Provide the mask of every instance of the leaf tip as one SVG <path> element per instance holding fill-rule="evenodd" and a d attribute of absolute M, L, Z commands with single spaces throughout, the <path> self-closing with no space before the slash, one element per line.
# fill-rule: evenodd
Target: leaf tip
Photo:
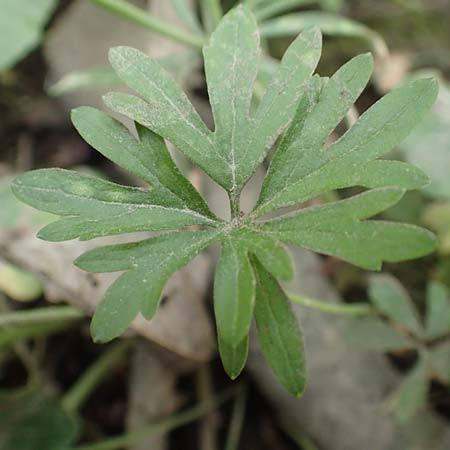
<path fill-rule="evenodd" d="M 114 66 L 114 64 L 120 57 L 120 59 L 124 57 L 125 55 L 137 50 L 127 46 L 114 46 L 116 47 L 111 47 L 108 52 L 108 58 L 111 64 Z"/>
<path fill-rule="evenodd" d="M 360 59 L 364 61 L 367 65 L 371 72 L 373 71 L 374 63 L 374 58 L 371 52 L 367 52 L 360 55 L 359 54 Z"/>
<path fill-rule="evenodd" d="M 73 265 L 82 270 L 88 271 L 84 268 L 86 260 L 85 255 L 87 254 L 85 253 L 81 255 L 73 261 Z"/>
<path fill-rule="evenodd" d="M 102 96 L 102 100 L 105 105 L 106 106 L 111 109 L 113 109 L 114 98 L 116 93 L 112 92 L 108 92 Z"/>
<path fill-rule="evenodd" d="M 97 323 L 96 319 L 96 315 L 94 314 L 93 318 L 90 325 L 90 331 L 92 339 L 95 344 L 104 344 L 109 342 L 118 337 L 117 335 L 112 335 L 108 334 L 103 324 Z"/>
<path fill-rule="evenodd" d="M 412 82 L 410 86 L 414 88 L 412 89 L 422 90 L 423 94 L 427 98 L 429 107 L 431 107 L 435 102 L 437 98 L 439 91 L 439 84 L 438 80 L 434 77 L 426 77 L 424 78 L 420 78 Z"/>
<path fill-rule="evenodd" d="M 302 36 L 302 38 L 306 38 L 316 43 L 318 47 L 322 47 L 323 34 L 319 26 L 315 25 L 305 29 L 305 30 L 301 32 L 299 36 Z"/>

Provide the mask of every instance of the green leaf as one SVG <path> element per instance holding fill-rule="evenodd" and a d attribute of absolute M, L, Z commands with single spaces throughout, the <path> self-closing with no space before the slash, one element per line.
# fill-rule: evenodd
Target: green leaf
<path fill-rule="evenodd" d="M 72 122 L 85 141 L 110 160 L 146 182 L 152 187 L 156 187 L 163 191 L 166 205 L 181 208 L 189 208 L 208 216 L 212 214 L 198 192 L 192 185 L 180 172 L 174 163 L 163 140 L 156 134 L 142 127 L 138 127 L 139 135 L 139 141 L 132 135 L 125 126 L 106 114 L 94 108 L 88 107 L 81 107 L 72 111 Z"/>
<path fill-rule="evenodd" d="M 46 24 L 53 12 L 57 4 L 57 0 L 35 0 L 25 3 L 15 0 L 0 0 L 0 72 L 8 69 L 12 67 L 21 59 L 40 43 L 43 31 Z"/>
<path fill-rule="evenodd" d="M 321 145 L 313 145 L 297 153 L 297 157 L 301 164 L 295 173 L 295 177 L 279 191 L 270 190 L 271 197 L 267 200 L 267 194 L 258 202 L 259 206 L 254 214 L 260 216 L 280 207 L 302 203 L 329 190 L 353 186 L 358 178 L 358 170 L 374 159 L 383 155 L 404 139 L 430 108 L 436 98 L 437 90 L 436 82 L 431 79 L 421 79 L 393 91 L 381 99 L 365 112 L 351 129 L 325 151 L 322 146 L 322 121 L 328 122 L 322 114 L 318 116 L 319 122 L 311 122 L 309 136 L 318 135 L 316 142 Z M 390 185 L 392 181 L 388 176 L 386 185 Z M 316 108 L 321 105 L 320 98 Z M 327 91 L 325 86 L 322 96 Z M 301 131 L 299 139 L 304 136 Z M 379 186 L 382 180 L 377 180 Z M 312 137 L 307 142 L 312 141 Z"/>
<path fill-rule="evenodd" d="M 243 170 L 239 185 L 243 184 L 255 171 L 279 136 L 285 131 L 295 117 L 299 101 L 306 94 L 310 78 L 316 67 L 321 54 L 322 42 L 321 34 L 317 28 L 313 28 L 304 31 L 291 44 L 284 55 L 277 71 L 273 77 L 253 117 L 253 125 L 250 130 L 246 148 L 241 158 Z"/>
<path fill-rule="evenodd" d="M 206 126 L 184 93 L 172 77 L 154 60 L 135 49 L 127 47 L 117 47 L 110 50 L 110 61 L 117 74 L 128 86 L 136 91 L 144 100 L 127 94 L 119 93 L 110 93 L 105 98 L 106 105 L 115 111 L 125 115 L 173 143 L 185 155 L 198 165 L 218 183 L 224 186 L 229 174 L 229 165 L 216 148 L 213 141 L 213 134 Z"/>
<path fill-rule="evenodd" d="M 65 411 L 58 400 L 44 392 L 40 391 L 29 390 L 5 394 L 0 394 L 0 450 L 55 450 L 72 446 L 75 442 L 78 435 L 79 426 L 76 420 Z"/>
<path fill-rule="evenodd" d="M 217 264 L 214 285 L 214 308 L 219 337 L 227 346 L 238 347 L 248 334 L 253 314 L 255 291 L 255 282 L 253 272 L 246 249 L 241 247 L 238 242 L 231 235 L 222 241 L 222 248 L 219 260 Z"/>
<path fill-rule="evenodd" d="M 198 224 L 212 225 L 216 222 L 188 208 L 175 208 L 170 205 L 166 206 L 166 196 L 156 189 L 147 190 L 123 186 L 104 180 L 61 169 L 43 169 L 29 172 L 17 177 L 12 184 L 12 189 L 17 197 L 31 206 L 55 214 L 70 217 L 59 222 L 53 222 L 41 231 L 40 238 L 47 240 L 64 240 L 77 238 L 86 239 L 102 236 L 138 231 L 164 230 Z"/>
<path fill-rule="evenodd" d="M 122 86 L 123 82 L 117 75 L 115 71 L 109 66 L 96 66 L 85 69 L 72 71 L 66 74 L 54 84 L 47 89 L 47 93 L 51 96 L 57 97 L 81 89 L 104 88 L 110 88 Z M 188 50 L 156 59 L 162 66 L 180 80 L 186 75 L 199 60 L 198 52 L 192 50 Z"/>
<path fill-rule="evenodd" d="M 31 208 L 18 200 L 16 196 L 12 193 L 10 185 L 11 185 L 12 178 L 5 176 L 0 184 L 0 204 L 2 205 L 0 209 L 0 230 L 8 230 L 20 227 L 32 225 L 45 225 L 54 220 L 54 216 Z"/>
<path fill-rule="evenodd" d="M 130 270 L 119 277 L 109 288 L 106 292 L 100 304 L 96 307 L 94 315 L 92 319 L 90 329 L 93 340 L 97 343 L 106 343 L 119 336 L 126 330 L 140 311 L 144 302 L 155 305 L 154 310 L 159 302 L 163 285 L 167 280 L 167 275 L 159 273 L 156 276 L 146 268 L 142 267 L 143 268 Z M 161 276 L 166 275 L 164 279 Z"/>
<path fill-rule="evenodd" d="M 347 342 L 352 346 L 361 350 L 382 351 L 400 351 L 415 348 L 415 343 L 403 335 L 394 330 L 389 324 L 377 317 L 361 317 L 351 320 L 345 327 L 344 336 Z"/>
<path fill-rule="evenodd" d="M 75 323 L 74 321 L 58 321 L 60 322 L 40 323 L 33 323 L 28 325 L 18 326 L 2 326 L 0 330 L 0 349 L 23 341 L 29 339 L 41 337 L 65 331 Z"/>
<path fill-rule="evenodd" d="M 341 121 L 364 89 L 372 72 L 373 62 L 371 55 L 367 54 L 355 57 L 336 72 L 330 79 L 323 88 L 317 100 L 317 92 L 320 85 L 317 79 L 311 86 L 310 98 L 301 107 L 296 121 L 283 138 L 272 162 L 264 182 L 258 204 L 264 204 L 271 201 L 277 206 L 285 206 L 277 204 L 276 198 L 282 196 L 285 191 L 314 168 L 317 158 L 316 153 L 322 149 L 329 135 Z"/>
<path fill-rule="evenodd" d="M 425 328 L 427 337 L 433 339 L 444 336 L 450 333 L 450 297 L 448 288 L 440 282 L 433 281 L 428 284 L 426 297 L 427 303 Z"/>
<path fill-rule="evenodd" d="M 91 328 L 94 339 L 98 342 L 106 342 L 122 334 L 140 311 L 149 320 L 156 312 L 164 285 L 173 273 L 185 265 L 202 250 L 218 238 L 218 232 L 187 231 L 168 233 L 152 238 L 143 241 L 97 248 L 82 255 L 75 261 L 76 265 L 86 271 L 101 272 L 127 271 L 116 280 L 107 291 L 104 298 L 96 310 L 92 321 Z"/>
<path fill-rule="evenodd" d="M 389 318 L 401 324 L 414 333 L 419 336 L 423 334 L 423 329 L 419 319 L 419 315 L 412 300 L 403 285 L 395 278 L 387 274 L 370 275 L 369 284 L 368 290 L 370 299 L 374 305 L 378 310 Z"/>
<path fill-rule="evenodd" d="M 96 66 L 81 70 L 72 71 L 66 74 L 54 84 L 49 87 L 47 91 L 50 96 L 58 97 L 76 90 L 86 88 L 109 88 L 121 86 L 123 84 L 111 67 Z"/>
<path fill-rule="evenodd" d="M 276 277 L 285 280 L 291 280 L 294 275 L 294 269 L 292 257 L 286 247 L 278 240 L 273 238 L 271 235 L 262 233 L 260 229 L 256 229 L 243 227 L 237 232 L 233 233 L 233 239 L 239 242 L 239 246 L 249 252 L 255 255 L 266 270 Z"/>
<path fill-rule="evenodd" d="M 267 38 L 275 38 L 295 36 L 302 30 L 316 25 L 324 35 L 348 37 L 361 39 L 367 41 L 376 53 L 380 56 L 385 56 L 388 50 L 385 43 L 380 35 L 361 23 L 354 21 L 343 16 L 325 12 L 309 11 L 305 12 L 286 14 L 281 17 L 266 21 L 260 24 L 260 32 L 262 37 Z"/>
<path fill-rule="evenodd" d="M 291 254 L 282 243 L 266 235 L 263 236 L 259 233 L 254 233 L 248 238 L 251 240 L 248 244 L 249 249 L 258 259 L 268 272 L 270 272 L 273 276 L 289 281 L 294 277 L 295 271 Z"/>
<path fill-rule="evenodd" d="M 419 167 L 430 177 L 430 183 L 426 186 L 421 190 L 429 197 L 440 200 L 446 200 L 450 199 L 450 178 L 448 175 L 450 171 L 450 117 L 448 113 L 450 109 L 450 84 L 440 81 L 439 84 L 439 93 L 436 102 L 431 111 L 417 127 L 401 144 L 400 149 L 406 161 Z M 434 143 L 430 148 L 430 142 Z"/>
<path fill-rule="evenodd" d="M 374 160 L 358 168 L 351 182 L 356 186 L 371 188 L 387 187 L 391 186 L 409 190 L 421 188 L 429 183 L 429 179 L 425 173 L 420 169 L 416 167 L 406 163 L 398 161 L 382 160 Z"/>
<path fill-rule="evenodd" d="M 255 313 L 258 337 L 263 354 L 277 377 L 289 392 L 300 397 L 305 389 L 306 379 L 303 342 L 301 332 L 289 300 L 279 284 L 265 269 L 258 261 L 253 261 L 256 279 L 256 290 Z"/>
<path fill-rule="evenodd" d="M 323 205 L 305 208 L 297 212 L 268 221 L 261 224 L 263 232 L 283 241 L 304 247 L 317 252 L 334 256 L 366 269 L 379 270 L 383 261 L 390 262 L 395 262 L 420 257 L 432 252 L 436 247 L 436 241 L 433 235 L 426 230 L 415 226 L 378 220 L 362 220 L 379 213 L 397 202 L 403 196 L 404 190 L 392 188 L 385 188 L 372 190 L 344 200 Z"/>
<path fill-rule="evenodd" d="M 429 365 L 434 375 L 438 378 L 445 383 L 450 383 L 450 342 L 449 340 L 441 342 L 436 345 L 429 350 Z"/>
<path fill-rule="evenodd" d="M 393 409 L 399 421 L 403 424 L 407 423 L 426 403 L 428 390 L 427 361 L 426 356 L 420 355 L 418 361 L 413 369 L 403 382 L 401 386 L 398 390 L 393 401 Z"/>
<path fill-rule="evenodd" d="M 80 257 L 75 264 L 89 271 L 123 272 L 108 290 L 92 321 L 92 335 L 101 343 L 121 335 L 139 312 L 149 320 L 155 314 L 166 282 L 172 274 L 214 241 L 223 245 L 215 277 L 215 306 L 220 354 L 226 371 L 234 379 L 244 368 L 248 351 L 248 332 L 254 311 L 261 348 L 277 377 L 295 396 L 303 393 L 305 382 L 303 339 L 288 299 L 277 279 L 290 279 L 295 271 L 285 244 L 292 244 L 337 257 L 367 269 L 379 270 L 384 261 L 393 262 L 422 256 L 436 249 L 436 238 L 424 228 L 370 219 L 400 201 L 406 189 L 422 187 L 428 180 L 422 171 L 404 163 L 379 159 L 401 141 L 426 114 L 436 97 L 436 82 L 426 79 L 412 82 L 388 94 L 365 112 L 350 130 L 327 148 L 329 138 L 364 89 L 372 70 L 372 58 L 365 54 L 352 59 L 328 79 L 314 74 L 321 52 L 322 37 L 318 28 L 307 27 L 291 44 L 280 62 L 261 56 L 256 20 L 246 6 L 236 6 L 223 18 L 218 0 L 201 2 L 203 17 L 207 30 L 217 27 L 204 50 L 206 80 L 214 118 L 214 132 L 208 128 L 165 65 L 134 49 L 120 46 L 111 50 L 109 59 L 119 79 L 137 94 L 111 93 L 104 99 L 108 107 L 136 122 L 137 138 L 115 119 L 91 107 L 74 110 L 74 123 L 89 145 L 149 185 L 145 188 L 130 187 L 64 170 L 39 170 L 17 177 L 12 187 L 17 196 L 28 204 L 61 217 L 41 230 L 38 236 L 48 240 L 86 239 L 132 232 L 173 230 L 149 239 L 96 249 Z M 166 149 L 166 139 L 229 193 L 231 218 L 227 221 L 216 218 L 198 192 L 180 172 Z M 279 22 L 270 21 L 262 24 L 264 35 L 290 33 L 314 19 L 329 33 L 364 36 L 379 54 L 386 50 L 383 41 L 367 28 L 337 16 L 307 14 Z M 414 348 L 415 342 L 394 332 L 386 323 L 375 318 L 358 332 L 369 334 L 364 344 L 387 349 Z M 205 38 L 197 33 L 186 33 L 145 15 L 142 11 L 121 1 L 120 9 L 142 25 L 199 48 Z M 273 148 L 272 159 L 256 208 L 246 216 L 240 209 L 240 197 L 244 186 Z M 264 15 L 304 3 L 299 0 L 254 0 L 253 6 Z M 387 315 L 417 328 L 403 306 L 383 301 L 379 302 Z M 336 189 L 362 187 L 374 189 L 338 202 Z M 335 201 L 321 206 L 311 202 L 317 195 Z M 171 0 L 178 12 L 187 12 L 184 0 Z M 187 18 L 193 30 L 198 26 L 192 15 Z M 187 61 L 182 71 L 189 70 L 191 61 Z M 121 12 L 112 4 L 108 5 L 116 13 Z M 280 208 L 297 206 L 288 212 Z"/>
<path fill-rule="evenodd" d="M 250 123 L 249 111 L 253 93 L 253 85 L 257 74 L 260 55 L 259 37 L 256 21 L 247 8 L 239 6 L 225 16 L 211 36 L 209 43 L 203 50 L 205 62 L 205 70 L 209 96 L 215 124 L 214 140 L 222 158 L 228 162 L 229 170 L 227 185 L 230 190 L 236 190 L 242 167 L 241 157 L 246 149 L 246 140 Z"/>
<path fill-rule="evenodd" d="M 236 346 L 230 345 L 224 341 L 220 334 L 218 336 L 218 344 L 220 356 L 224 369 L 230 378 L 234 380 L 239 376 L 245 366 L 248 354 L 249 340 L 247 335 L 240 343 L 239 342 Z"/>

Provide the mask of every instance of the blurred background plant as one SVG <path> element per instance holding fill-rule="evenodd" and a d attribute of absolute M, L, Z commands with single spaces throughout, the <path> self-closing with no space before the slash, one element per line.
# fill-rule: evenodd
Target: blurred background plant
<path fill-rule="evenodd" d="M 384 216 L 428 226 L 439 235 L 439 253 L 411 263 L 385 265 L 383 275 L 372 275 L 329 257 L 313 259 L 302 253 L 297 256 L 298 285 L 289 286 L 310 347 L 310 387 L 304 399 L 293 402 L 278 392 L 258 363 L 258 348 L 253 349 L 245 381 L 233 386 L 223 375 L 215 354 L 210 317 L 210 270 L 214 255 L 187 268 L 168 288 L 157 325 L 136 321 L 127 337 L 107 347 L 97 346 L 90 341 L 87 318 L 111 278 L 83 274 L 72 267 L 70 261 L 88 247 L 78 241 L 63 247 L 42 246 L 33 236 L 38 228 L 54 219 L 16 202 L 8 187 L 13 174 L 32 168 L 54 166 L 75 168 L 126 183 L 137 182 L 99 157 L 77 136 L 69 122 L 69 109 L 75 105 L 96 104 L 105 89 L 121 85 L 106 63 L 107 48 L 121 43 L 139 47 L 155 57 L 182 82 L 204 118 L 210 122 L 202 71 L 201 48 L 223 13 L 238 2 L 230 0 L 59 0 L 0 0 L 0 366 L 0 450 L 92 449 L 166 449 L 235 450 L 239 448 L 353 450 L 371 441 L 373 449 L 447 449 L 450 444 L 450 299 L 450 87 L 450 2 L 446 0 L 412 0 L 246 0 L 258 19 L 265 52 L 255 90 L 256 102 L 287 45 L 302 29 L 317 24 L 326 37 L 320 75 L 329 75 L 353 55 L 370 50 L 375 56 L 376 68 L 372 83 L 334 133 L 335 139 L 383 94 L 409 78 L 431 73 L 440 80 L 440 95 L 432 113 L 395 151 L 398 157 L 422 168 L 432 181 L 423 191 L 410 193 Z M 173 149 L 175 159 L 221 214 L 222 196 Z M 250 184 L 244 202 L 251 203 L 259 183 Z M 316 309 L 330 313 L 326 326 L 313 314 Z M 355 430 L 354 424 L 363 420 L 372 425 Z M 344 190 L 320 201 L 347 196 Z M 346 302 L 335 302 L 340 295 Z"/>

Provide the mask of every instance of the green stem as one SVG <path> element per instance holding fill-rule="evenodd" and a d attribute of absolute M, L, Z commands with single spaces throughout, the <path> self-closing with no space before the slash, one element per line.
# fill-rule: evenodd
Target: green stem
<path fill-rule="evenodd" d="M 282 421 L 281 426 L 289 437 L 303 450 L 319 450 L 318 448 L 307 434 L 305 434 L 302 430 L 297 427 L 289 426 Z"/>
<path fill-rule="evenodd" d="M 239 191 L 231 191 L 229 195 L 230 202 L 231 218 L 233 220 L 239 220 L 241 215 L 240 202 L 240 196 L 241 192 Z"/>
<path fill-rule="evenodd" d="M 141 9 L 123 0 L 87 0 L 115 14 L 132 22 L 177 42 L 196 48 L 201 49 L 204 43 L 204 39 L 200 37 L 174 26 L 170 25 L 163 21 L 153 16 Z"/>
<path fill-rule="evenodd" d="M 80 319 L 84 317 L 83 313 L 78 309 L 71 306 L 51 306 L 43 308 L 10 312 L 0 315 L 0 326 L 4 327 L 9 326 L 19 326 L 45 323 L 52 322 L 57 322 Z"/>
<path fill-rule="evenodd" d="M 79 410 L 88 398 L 91 393 L 103 379 L 117 364 L 123 360 L 130 346 L 130 341 L 124 340 L 113 345 L 92 364 L 82 375 L 64 396 L 62 402 L 63 407 L 69 412 L 73 413 Z"/>
<path fill-rule="evenodd" d="M 218 448 L 216 433 L 215 421 L 213 416 L 207 413 L 199 425 L 199 450 L 217 450 Z M 201 364 L 198 369 L 196 379 L 197 397 L 200 402 L 210 402 L 213 397 L 213 391 L 212 380 L 209 364 Z"/>
<path fill-rule="evenodd" d="M 256 11 L 255 10 L 255 15 L 258 21 L 262 21 L 298 7 L 304 6 L 316 3 L 316 0 L 286 0 L 284 1 L 276 1 L 271 4 L 267 5 Z"/>
<path fill-rule="evenodd" d="M 139 430 L 123 434 L 97 443 L 84 445 L 71 450 L 115 450 L 128 447 L 133 444 L 147 438 L 167 433 L 175 429 L 195 421 L 212 410 L 216 409 L 233 395 L 235 388 L 224 392 L 214 397 L 209 401 L 197 405 L 185 411 L 173 415 L 164 420 L 147 426 Z"/>
<path fill-rule="evenodd" d="M 219 0 L 201 0 L 201 7 L 203 20 L 207 30 L 210 34 L 216 27 L 220 21 L 223 15 L 223 11 Z"/>
<path fill-rule="evenodd" d="M 65 330 L 75 323 L 72 321 L 61 321 L 63 322 L 58 322 L 39 324 L 28 325 L 25 327 L 4 327 L 1 332 L 0 337 L 0 348 L 10 345 L 22 340 L 44 336 Z"/>
<path fill-rule="evenodd" d="M 373 307 L 368 304 L 362 303 L 347 304 L 331 303 L 315 299 L 291 292 L 286 293 L 291 301 L 300 305 L 310 308 L 316 309 L 322 312 L 333 314 L 352 316 L 370 315 L 377 314 Z"/>
<path fill-rule="evenodd" d="M 238 450 L 239 442 L 242 430 L 245 417 L 246 406 L 247 398 L 247 388 L 243 385 L 237 394 L 232 413 L 231 421 L 226 443 L 225 450 Z"/>

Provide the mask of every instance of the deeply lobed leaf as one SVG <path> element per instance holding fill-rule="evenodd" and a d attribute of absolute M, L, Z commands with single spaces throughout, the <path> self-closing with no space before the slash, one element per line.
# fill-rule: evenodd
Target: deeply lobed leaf
<path fill-rule="evenodd" d="M 163 196 L 166 205 L 181 208 L 189 208 L 210 217 L 211 213 L 205 202 L 196 189 L 192 185 L 181 173 L 174 163 L 162 138 L 146 128 L 138 126 L 139 139 L 135 138 L 121 123 L 101 111 L 91 107 L 81 107 L 72 111 L 72 122 L 85 141 L 106 157 L 153 187 L 158 188 Z"/>
<path fill-rule="evenodd" d="M 385 96 L 365 112 L 351 129 L 327 149 L 322 147 L 328 133 L 343 115 L 345 111 L 333 121 L 328 119 L 327 110 L 333 110 L 334 102 L 338 101 L 336 97 L 326 95 L 331 78 L 320 95 L 319 99 L 308 115 L 304 126 L 296 130 L 295 138 L 291 136 L 289 140 L 300 143 L 293 145 L 290 152 L 280 147 L 283 164 L 278 166 L 275 159 L 263 191 L 254 215 L 260 216 L 281 207 L 302 203 L 324 192 L 334 189 L 358 185 L 367 186 L 397 186 L 396 180 L 392 178 L 392 172 L 383 181 L 383 174 L 378 173 L 375 184 L 367 183 L 361 175 L 359 171 L 376 158 L 381 156 L 403 140 L 431 107 L 437 95 L 437 83 L 431 79 L 421 79 L 393 91 Z M 415 185 L 417 177 L 427 180 L 417 169 L 396 165 L 396 176 L 401 169 L 402 183 Z M 268 187 L 274 178 L 278 179 L 272 188 Z M 350 88 L 344 83 L 343 92 Z M 286 177 L 292 167 L 292 176 Z M 374 176 L 369 173 L 369 180 Z"/>
<path fill-rule="evenodd" d="M 450 297 L 448 288 L 444 284 L 434 281 L 429 283 L 427 289 L 426 302 L 427 306 L 426 313 L 426 319 L 425 328 L 427 337 L 433 339 L 444 336 L 450 333 Z"/>
<path fill-rule="evenodd" d="M 302 335 L 288 298 L 277 280 L 293 277 L 292 261 L 284 243 L 292 244 L 337 257 L 372 271 L 380 269 L 383 261 L 395 262 L 422 256 L 434 250 L 437 242 L 432 234 L 419 227 L 370 219 L 399 201 L 406 190 L 422 186 L 429 181 L 420 170 L 402 162 L 378 159 L 402 141 L 427 112 L 436 97 L 436 82 L 421 79 L 391 92 L 366 111 L 349 131 L 329 146 L 330 137 L 364 89 L 370 77 L 373 65 L 371 55 L 357 55 L 328 79 L 313 75 L 321 53 L 321 35 L 317 28 L 305 29 L 291 44 L 279 64 L 265 58 L 257 80 L 261 56 L 256 22 L 248 8 L 242 6 L 232 9 L 220 23 L 204 50 L 206 80 L 214 118 L 214 132 L 208 128 L 174 79 L 159 63 L 129 46 L 111 49 L 110 61 L 119 78 L 139 96 L 116 92 L 107 95 L 104 102 L 113 110 L 131 118 L 136 124 L 137 138 L 116 120 L 93 108 L 78 108 L 72 115 L 75 128 L 92 147 L 149 185 L 146 189 L 126 186 L 61 169 L 39 170 L 18 177 L 12 187 L 17 196 L 30 205 L 63 217 L 42 229 L 39 236 L 48 240 L 86 239 L 128 232 L 177 230 L 137 242 L 99 248 L 81 256 L 75 263 L 86 271 L 123 272 L 109 288 L 92 321 L 93 339 L 103 343 L 120 335 L 140 312 L 149 320 L 155 313 L 168 278 L 210 244 L 219 241 L 222 248 L 216 272 L 214 292 L 220 354 L 226 371 L 234 380 L 242 370 L 247 358 L 250 326 L 254 313 L 261 349 L 280 382 L 294 395 L 302 394 L 306 381 Z M 170 155 L 164 140 L 170 142 L 228 192 L 233 216 L 228 223 L 216 218 L 192 184 L 181 174 Z M 400 335 L 375 317 L 362 321 L 355 335 L 370 347 L 396 350 L 414 347 L 411 340 Z M 418 333 L 420 325 L 396 288 L 378 289 L 371 294 L 382 312 Z M 244 218 L 238 207 L 242 188 L 278 141 L 254 211 Z M 311 206 L 264 220 L 260 218 L 285 207 L 298 206 L 327 191 L 355 186 L 373 189 L 350 198 L 320 206 Z M 426 328 L 429 336 L 441 335 L 447 325 L 436 319 L 436 312 L 446 308 L 441 299 L 431 308 Z M 258 84 L 262 78 L 265 82 L 265 93 Z M 259 102 L 253 92 L 257 86 Z"/>
<path fill-rule="evenodd" d="M 68 218 L 58 222 L 51 223 L 40 232 L 40 238 L 56 241 L 78 238 L 84 239 L 130 232 L 163 230 L 184 227 L 192 225 L 214 225 L 218 222 L 185 207 L 173 207 L 171 201 L 160 190 L 154 189 L 147 190 L 119 185 L 108 181 L 62 169 L 42 169 L 26 173 L 13 180 L 12 189 L 18 198 L 35 208 Z"/>
<path fill-rule="evenodd" d="M 419 314 L 414 304 L 407 291 L 397 279 L 387 274 L 379 274 L 371 276 L 369 283 L 369 297 L 376 308 L 382 313 L 394 321 L 403 325 L 418 336 L 423 335 L 423 328 L 419 318 Z"/>
<path fill-rule="evenodd" d="M 421 228 L 415 226 L 378 220 L 363 220 L 376 214 L 397 203 L 405 191 L 395 188 L 382 188 L 372 190 L 344 200 L 320 206 L 305 208 L 297 212 L 264 222 L 260 226 L 263 232 L 283 241 L 291 243 L 325 254 L 335 256 L 364 268 L 374 270 L 380 270 L 383 260 L 392 262 L 415 258 L 428 254 L 436 248 L 436 240 L 433 234 Z"/>
<path fill-rule="evenodd" d="M 99 342 L 107 342 L 123 333 L 137 314 L 141 312 L 148 320 L 152 318 L 158 306 L 164 286 L 172 274 L 186 264 L 202 250 L 219 238 L 220 231 L 180 231 L 165 234 L 138 242 L 102 247 L 86 253 L 78 258 L 75 263 L 79 267 L 85 270 L 95 272 L 104 272 L 127 271 L 112 284 L 101 303 L 96 310 L 91 327 L 94 339 Z"/>

